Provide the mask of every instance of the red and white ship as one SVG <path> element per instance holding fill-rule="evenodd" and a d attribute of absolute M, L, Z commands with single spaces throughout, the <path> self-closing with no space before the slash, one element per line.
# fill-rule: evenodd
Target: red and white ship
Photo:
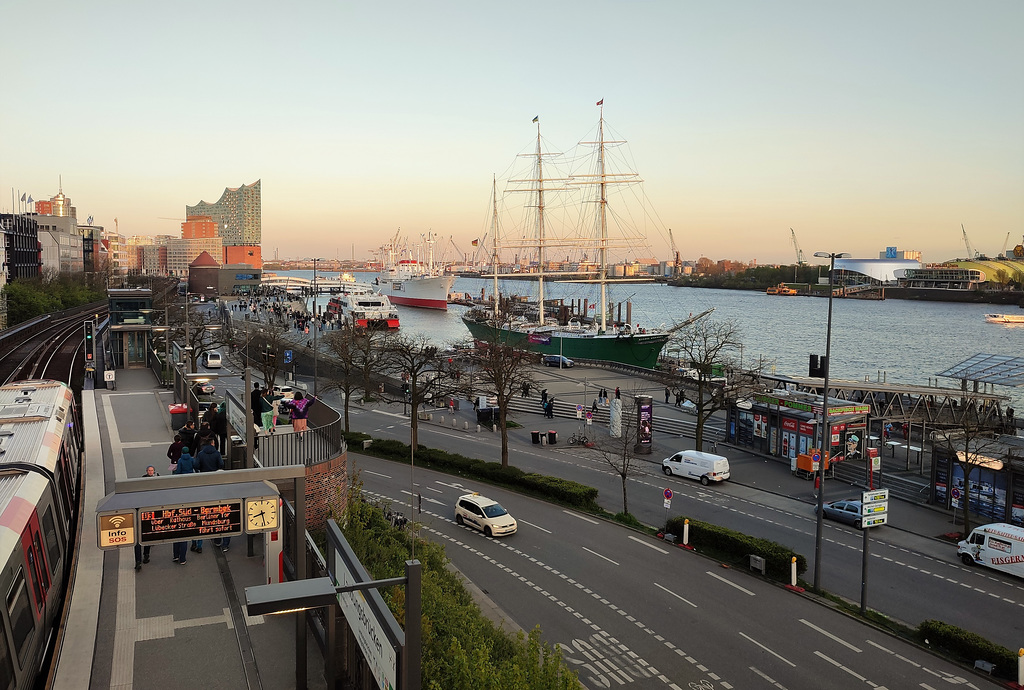
<path fill-rule="evenodd" d="M 427 260 L 412 256 L 408 246 L 399 246 L 397 236 L 381 249 L 382 268 L 374 282 L 383 294 L 387 295 L 393 304 L 447 310 L 448 296 L 455 279 L 453 275 L 446 275 L 441 266 L 435 267 L 433 261 L 434 234 L 429 233 L 424 239 L 427 246 Z"/>

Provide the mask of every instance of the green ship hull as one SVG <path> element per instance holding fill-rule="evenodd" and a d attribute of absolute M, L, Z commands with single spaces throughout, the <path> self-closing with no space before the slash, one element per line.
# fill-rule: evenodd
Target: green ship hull
<path fill-rule="evenodd" d="M 496 338 L 514 347 L 520 347 L 542 354 L 560 354 L 572 359 L 614 362 L 649 369 L 655 368 L 660 353 L 669 338 L 667 332 L 652 333 L 596 335 L 591 332 L 585 335 L 571 336 L 543 333 L 544 338 L 550 337 L 548 342 L 537 342 L 538 338 L 531 338 L 529 333 L 503 329 L 499 337 L 493 325 L 464 317 L 463 321 L 476 341 L 493 342 Z"/>

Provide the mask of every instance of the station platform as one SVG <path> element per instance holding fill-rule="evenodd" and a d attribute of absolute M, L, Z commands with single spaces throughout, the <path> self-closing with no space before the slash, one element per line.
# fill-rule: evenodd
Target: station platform
<path fill-rule="evenodd" d="M 144 476 L 149 464 L 161 475 L 168 474 L 167 448 L 174 438 L 167 406 L 172 403 L 172 392 L 162 388 L 150 370 L 117 370 L 116 390 L 83 391 L 82 416 L 86 441 L 83 516 L 76 574 L 69 594 L 70 606 L 53 686 L 57 690 L 193 687 L 241 688 L 295 688 L 296 614 L 246 617 L 244 588 L 265 583 L 262 539 L 255 539 L 254 557 L 247 556 L 246 537 L 234 537 L 226 553 L 206 539 L 202 553 L 189 552 L 185 566 L 172 561 L 172 544 L 153 545 L 149 561 L 137 571 L 132 547 L 104 552 L 97 547 L 96 503 L 113 490 L 114 480 Z M 314 637 L 307 636 L 307 688 L 326 688 L 323 659 Z"/>

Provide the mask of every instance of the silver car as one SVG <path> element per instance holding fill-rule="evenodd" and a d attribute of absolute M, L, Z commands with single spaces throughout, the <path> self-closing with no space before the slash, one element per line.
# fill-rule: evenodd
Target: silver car
<path fill-rule="evenodd" d="M 824 517 L 849 524 L 858 529 L 862 529 L 862 514 L 861 501 L 857 500 L 839 500 L 824 504 Z M 817 515 L 817 506 L 815 506 L 815 512 Z"/>

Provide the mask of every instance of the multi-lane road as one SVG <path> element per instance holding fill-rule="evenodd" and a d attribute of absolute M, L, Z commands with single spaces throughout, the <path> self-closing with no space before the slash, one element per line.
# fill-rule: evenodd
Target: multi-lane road
<path fill-rule="evenodd" d="M 527 629 L 540 625 L 547 641 L 561 645 L 565 658 L 588 688 L 661 688 L 710 690 L 736 688 L 815 689 L 823 687 L 942 688 L 952 685 L 977 688 L 986 685 L 953 665 L 806 598 L 703 557 L 638 534 L 619 525 L 496 488 L 417 468 L 411 482 L 410 467 L 364 456 L 354 457 L 368 496 L 398 504 L 408 501 L 411 484 L 422 497 L 422 510 L 417 514 L 422 536 L 444 544 L 451 561 L 503 611 L 512 625 Z M 492 539 L 454 522 L 453 504 L 459 495 L 476 490 L 500 501 L 520 522 L 517 535 Z"/>

